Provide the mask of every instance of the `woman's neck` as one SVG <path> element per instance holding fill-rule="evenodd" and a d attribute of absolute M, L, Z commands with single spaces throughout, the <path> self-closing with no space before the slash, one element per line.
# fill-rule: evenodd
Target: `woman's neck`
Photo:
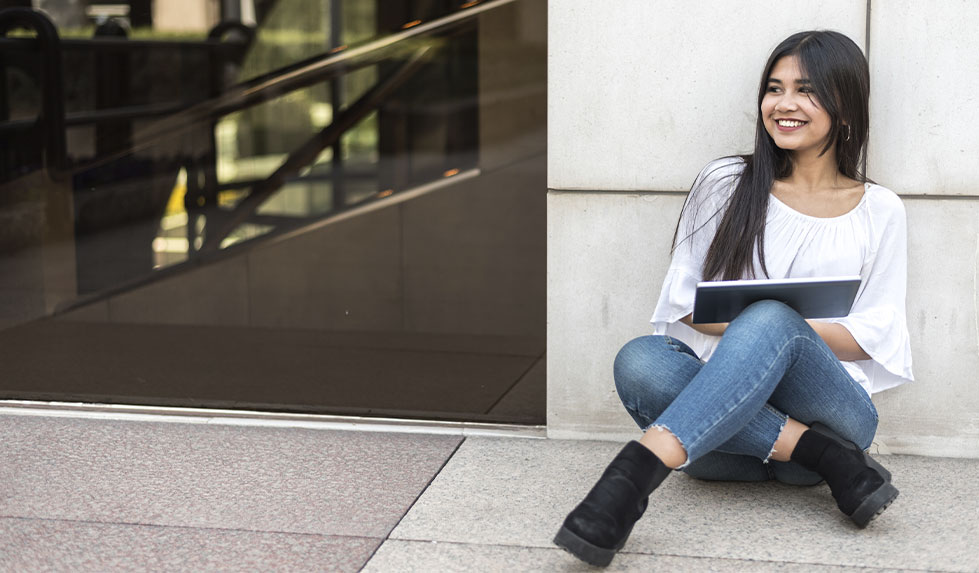
<path fill-rule="evenodd" d="M 793 166 L 791 175 L 782 181 L 798 189 L 811 191 L 847 187 L 851 186 L 853 182 L 839 172 L 835 159 L 835 146 L 820 155 L 819 149 L 811 150 L 805 153 L 793 154 L 792 160 Z"/>

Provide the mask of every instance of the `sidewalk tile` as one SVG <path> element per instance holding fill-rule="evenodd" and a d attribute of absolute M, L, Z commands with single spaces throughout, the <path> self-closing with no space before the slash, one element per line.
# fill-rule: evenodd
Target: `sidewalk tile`
<path fill-rule="evenodd" d="M 420 571 L 459 572 L 486 571 L 551 571 L 555 572 L 596 571 L 597 569 L 575 559 L 560 549 L 555 549 L 413 541 L 387 540 L 363 569 L 364 573 L 411 573 Z M 804 563 L 791 563 L 627 553 L 616 555 L 606 572 L 653 571 L 667 571 L 733 573 L 762 573 L 775 572 L 798 573 L 833 573 L 854 572 L 873 573 L 874 569 L 823 565 Z"/>
<path fill-rule="evenodd" d="M 865 530 L 856 529 L 838 510 L 826 486 L 796 487 L 775 483 L 746 484 L 701 482 L 683 475 L 672 476 L 652 495 L 646 517 L 639 522 L 624 550 L 635 553 L 759 561 L 887 568 L 938 569 L 949 571 L 979 571 L 979 553 L 973 549 L 979 533 L 979 482 L 973 479 L 979 469 L 979 460 L 889 456 L 882 458 L 902 493 L 893 506 Z M 621 445 L 602 442 L 469 438 L 395 530 L 392 539 L 552 548 L 551 540 L 567 512 L 584 496 Z"/>

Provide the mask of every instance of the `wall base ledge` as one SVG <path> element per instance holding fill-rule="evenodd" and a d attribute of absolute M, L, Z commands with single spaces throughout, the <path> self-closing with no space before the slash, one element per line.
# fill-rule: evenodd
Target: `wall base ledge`
<path fill-rule="evenodd" d="M 979 459 L 979 441 L 973 435 L 955 436 L 917 436 L 885 434 L 881 433 L 876 436 L 870 449 L 871 453 L 885 455 L 913 455 L 927 457 L 935 457 Z M 578 426 L 558 428 L 547 427 L 547 438 L 562 440 L 586 440 L 624 442 L 637 439 L 642 435 L 637 431 L 629 431 L 619 427 L 593 427 Z"/>

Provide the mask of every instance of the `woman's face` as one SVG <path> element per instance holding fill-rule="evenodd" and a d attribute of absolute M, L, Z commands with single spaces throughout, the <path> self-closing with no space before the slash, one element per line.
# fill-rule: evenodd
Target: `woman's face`
<path fill-rule="evenodd" d="M 802 76 L 798 59 L 794 54 L 779 59 L 774 66 L 768 79 L 765 93 L 761 105 L 761 112 L 765 128 L 779 148 L 797 153 L 812 150 L 821 151 L 832 126 L 832 119 L 817 100 L 808 79 Z"/>

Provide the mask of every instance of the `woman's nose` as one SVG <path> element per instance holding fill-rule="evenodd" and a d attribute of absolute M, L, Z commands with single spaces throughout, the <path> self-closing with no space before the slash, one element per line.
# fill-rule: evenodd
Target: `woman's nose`
<path fill-rule="evenodd" d="M 795 102 L 795 98 L 790 95 L 785 94 L 778 98 L 777 103 L 776 101 L 775 109 L 779 111 L 789 111 L 797 109 L 797 103 Z"/>

